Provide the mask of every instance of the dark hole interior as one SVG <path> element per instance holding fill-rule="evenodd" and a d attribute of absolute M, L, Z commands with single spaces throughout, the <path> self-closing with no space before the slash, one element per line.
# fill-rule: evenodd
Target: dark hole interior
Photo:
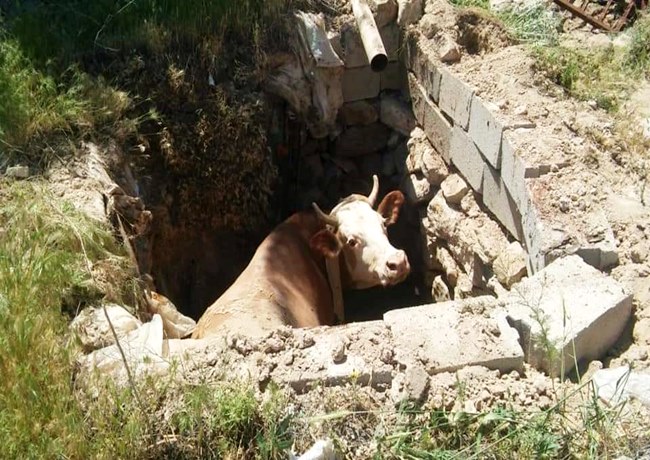
<path fill-rule="evenodd" d="M 342 198 L 352 193 L 369 193 L 373 174 L 378 174 L 380 182 L 380 200 L 388 191 L 400 188 L 400 179 L 394 175 L 390 177 L 382 175 L 379 165 L 374 171 L 360 166 L 360 159 L 352 159 L 358 164 L 349 171 L 343 171 L 335 162 L 332 141 L 311 139 L 303 125 L 296 121 L 283 105 L 280 109 L 288 119 L 282 139 L 288 153 L 278 159 L 279 181 L 271 201 L 273 222 L 254 231 L 215 231 L 177 222 L 170 222 L 169 210 L 154 210 L 155 226 L 151 243 L 150 271 L 154 277 L 157 289 L 172 300 L 181 312 L 197 320 L 207 308 L 233 283 L 249 262 L 259 244 L 275 226 L 294 212 L 307 209 L 314 200 L 325 210 L 329 210 Z M 418 209 L 405 202 L 398 222 L 387 230 L 393 246 L 406 250 L 412 268 L 411 275 L 401 284 L 385 288 L 381 287 L 343 292 L 347 322 L 381 319 L 384 312 L 397 308 L 431 302 L 430 287 L 426 288 L 421 260 L 422 254 Z M 309 167 L 305 152 L 319 155 L 325 172 L 315 180 Z"/>

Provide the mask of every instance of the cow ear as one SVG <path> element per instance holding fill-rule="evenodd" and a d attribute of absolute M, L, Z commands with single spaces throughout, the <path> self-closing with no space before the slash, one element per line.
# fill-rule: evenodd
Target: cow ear
<path fill-rule="evenodd" d="M 400 191 L 392 191 L 386 195 L 378 207 L 377 211 L 385 220 L 386 225 L 394 224 L 398 218 L 400 209 L 405 200 L 403 193 Z"/>
<path fill-rule="evenodd" d="M 338 237 L 328 229 L 322 229 L 313 236 L 310 241 L 310 245 L 313 250 L 329 258 L 333 258 L 338 256 L 342 248 L 342 245 Z"/>

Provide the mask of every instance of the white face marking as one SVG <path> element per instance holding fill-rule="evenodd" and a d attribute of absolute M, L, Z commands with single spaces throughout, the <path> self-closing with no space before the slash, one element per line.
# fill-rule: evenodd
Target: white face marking
<path fill-rule="evenodd" d="M 330 212 L 339 222 L 338 233 L 343 244 L 343 255 L 347 269 L 351 276 L 353 288 L 361 289 L 379 285 L 385 286 L 398 283 L 404 279 L 410 270 L 406 256 L 404 252 L 393 247 L 388 240 L 386 228 L 383 217 L 377 212 L 364 200 L 341 203 Z"/>

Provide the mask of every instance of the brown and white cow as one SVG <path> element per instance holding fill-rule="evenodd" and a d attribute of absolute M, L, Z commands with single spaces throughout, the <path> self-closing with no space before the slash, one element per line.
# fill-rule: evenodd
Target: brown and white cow
<path fill-rule="evenodd" d="M 402 282 L 411 271 L 405 252 L 392 246 L 387 237 L 386 227 L 397 220 L 404 197 L 400 190 L 387 193 L 375 211 L 374 206 L 378 191 L 378 178 L 373 176 L 373 190 L 368 197 L 354 194 L 344 199 L 327 216 L 313 203 L 314 211 L 296 213 L 273 230 L 260 245 L 249 264 L 230 288 L 208 308 L 199 321 L 193 337 L 199 338 L 231 331 L 250 336 L 263 335 L 283 325 L 306 327 L 333 324 L 335 318 L 332 292 L 327 277 L 325 258 L 339 258 L 342 289 L 361 289 L 379 285 L 386 286 Z"/>

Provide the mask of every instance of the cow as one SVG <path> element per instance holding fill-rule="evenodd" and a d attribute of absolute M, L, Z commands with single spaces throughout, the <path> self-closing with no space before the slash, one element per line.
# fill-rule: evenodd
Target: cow
<path fill-rule="evenodd" d="M 374 206 L 378 195 L 378 177 L 373 175 L 373 187 L 369 196 L 353 194 L 342 200 L 327 215 L 313 202 L 312 210 L 295 213 L 278 226 L 264 239 L 246 268 L 226 292 L 207 309 L 200 319 L 192 337 L 201 338 L 233 332 L 255 337 L 263 336 L 283 325 L 298 327 L 310 327 L 333 324 L 335 320 L 333 293 L 330 288 L 326 267 L 326 257 L 338 261 L 342 289 L 362 289 L 380 285 L 387 286 L 396 284 L 404 280 L 410 272 L 410 265 L 405 252 L 392 246 L 387 237 L 387 226 L 396 222 L 405 196 L 398 190 L 387 194 L 375 210 Z"/>

